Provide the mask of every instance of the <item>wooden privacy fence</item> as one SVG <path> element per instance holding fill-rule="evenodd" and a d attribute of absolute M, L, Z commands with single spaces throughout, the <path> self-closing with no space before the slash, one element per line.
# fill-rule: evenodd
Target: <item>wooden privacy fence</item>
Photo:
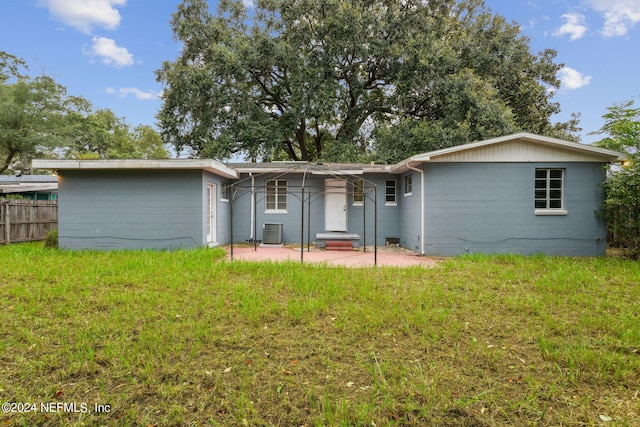
<path fill-rule="evenodd" d="M 20 242 L 44 240 L 49 231 L 56 229 L 58 221 L 58 208 L 57 201 L 39 201 L 12 199 L 0 199 L 0 244 L 6 244 Z"/>

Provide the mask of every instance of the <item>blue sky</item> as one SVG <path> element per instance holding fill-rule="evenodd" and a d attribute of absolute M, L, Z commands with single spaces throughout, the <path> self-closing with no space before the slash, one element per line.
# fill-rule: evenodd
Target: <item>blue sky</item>
<path fill-rule="evenodd" d="M 156 81 L 154 72 L 167 60 L 174 60 L 179 54 L 179 46 L 173 41 L 169 21 L 180 0 L 4 0 L 0 9 L 0 49 L 24 59 L 30 67 L 29 76 L 47 74 L 66 87 L 69 95 L 78 95 L 90 100 L 95 108 L 108 108 L 134 126 L 141 124 L 156 126 L 155 116 L 161 105 L 159 98 L 162 88 Z M 601 116 L 611 104 L 640 96 L 640 0 L 485 0 L 486 5 L 495 12 L 521 25 L 522 34 L 529 38 L 532 52 L 538 52 L 546 48 L 558 50 L 557 62 L 566 65 L 559 75 L 563 84 L 553 99 L 561 104 L 562 111 L 555 120 L 566 121 L 572 112 L 581 113 L 582 142 L 590 143 L 600 138 L 586 134 L 600 128 L 603 123 Z M 215 10 L 217 1 L 211 0 L 211 9 Z"/>

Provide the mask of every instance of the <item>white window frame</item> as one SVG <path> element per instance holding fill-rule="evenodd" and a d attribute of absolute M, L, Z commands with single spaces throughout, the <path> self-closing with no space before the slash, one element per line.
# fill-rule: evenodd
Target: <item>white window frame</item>
<path fill-rule="evenodd" d="M 287 187 L 288 185 L 287 180 L 275 179 L 265 181 L 265 213 L 270 214 L 277 214 L 288 213 Z M 276 197 L 272 208 L 269 208 L 271 195 Z M 281 196 L 284 196 L 284 202 L 282 205 L 279 200 Z M 272 187 L 274 192 L 273 195 L 270 194 L 270 187 Z M 275 183 L 274 187 L 271 183 Z"/>
<path fill-rule="evenodd" d="M 397 180 L 393 179 L 386 179 L 385 182 L 385 206 L 397 206 Z M 388 183 L 393 183 L 393 199 L 392 201 L 387 199 L 390 194 L 388 191 L 391 187 Z"/>
<path fill-rule="evenodd" d="M 230 195 L 229 195 L 231 188 L 230 184 L 226 182 L 221 182 L 220 184 L 221 192 L 220 201 L 229 203 L 229 199 Z"/>
<path fill-rule="evenodd" d="M 534 175 L 534 201 L 535 215 L 548 215 L 552 216 L 555 215 L 560 216 L 567 215 L 564 198 L 565 194 L 564 188 L 566 171 L 561 168 L 536 168 Z M 560 191 L 560 197 L 551 197 L 551 191 Z M 552 177 L 552 172 L 560 172 L 560 177 Z M 545 177 L 538 177 L 540 171 L 545 171 Z M 560 206 L 552 207 L 550 206 L 559 200 Z M 560 186 L 553 186 L 552 182 L 560 181 Z M 545 193 L 543 197 L 538 195 L 542 192 Z M 544 203 L 544 206 L 540 206 L 540 202 Z M 542 186 L 538 185 L 545 184 Z"/>
<path fill-rule="evenodd" d="M 364 179 L 354 179 L 352 185 L 353 185 L 352 204 L 354 206 L 364 206 Z M 356 200 L 357 196 L 360 200 Z"/>
<path fill-rule="evenodd" d="M 404 196 L 411 196 L 412 194 L 412 173 L 408 175 L 404 176 L 403 183 L 404 181 Z"/>

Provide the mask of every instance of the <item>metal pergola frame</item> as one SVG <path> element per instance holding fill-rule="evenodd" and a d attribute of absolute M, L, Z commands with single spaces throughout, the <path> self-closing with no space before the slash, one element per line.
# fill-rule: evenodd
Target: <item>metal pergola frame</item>
<path fill-rule="evenodd" d="M 365 179 L 362 175 L 324 168 L 320 165 L 306 164 L 303 171 L 297 163 L 294 167 L 271 170 L 249 176 L 239 181 L 229 184 L 230 190 L 229 198 L 230 210 L 230 259 L 234 260 L 234 243 L 233 239 L 234 225 L 233 205 L 235 201 L 248 194 L 253 198 L 253 237 L 254 251 L 257 251 L 257 209 L 258 201 L 265 200 L 267 191 L 266 185 L 245 185 L 248 180 L 268 175 L 269 180 L 276 180 L 294 173 L 303 173 L 301 187 L 292 190 L 287 184 L 286 195 L 290 194 L 301 203 L 300 250 L 300 261 L 304 263 L 305 227 L 305 196 L 307 205 L 307 252 L 310 252 L 311 244 L 311 204 L 327 194 L 325 186 L 306 186 L 306 181 L 308 174 L 330 177 L 334 179 L 363 180 L 363 238 L 363 251 L 366 252 L 366 228 L 367 200 L 373 201 L 374 207 L 374 266 L 377 266 L 377 221 L 378 210 L 377 197 L 377 185 L 372 181 Z M 343 193 L 332 193 L 349 195 L 355 193 L 348 189 Z M 259 193 L 262 197 L 258 198 Z"/>

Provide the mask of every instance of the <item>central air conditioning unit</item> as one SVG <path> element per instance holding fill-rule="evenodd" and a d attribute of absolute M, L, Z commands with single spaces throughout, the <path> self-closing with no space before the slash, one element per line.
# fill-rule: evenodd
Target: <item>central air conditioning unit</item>
<path fill-rule="evenodd" d="M 283 244 L 283 224 L 279 223 L 263 223 L 263 236 L 262 240 L 264 244 L 276 244 L 278 245 Z"/>

